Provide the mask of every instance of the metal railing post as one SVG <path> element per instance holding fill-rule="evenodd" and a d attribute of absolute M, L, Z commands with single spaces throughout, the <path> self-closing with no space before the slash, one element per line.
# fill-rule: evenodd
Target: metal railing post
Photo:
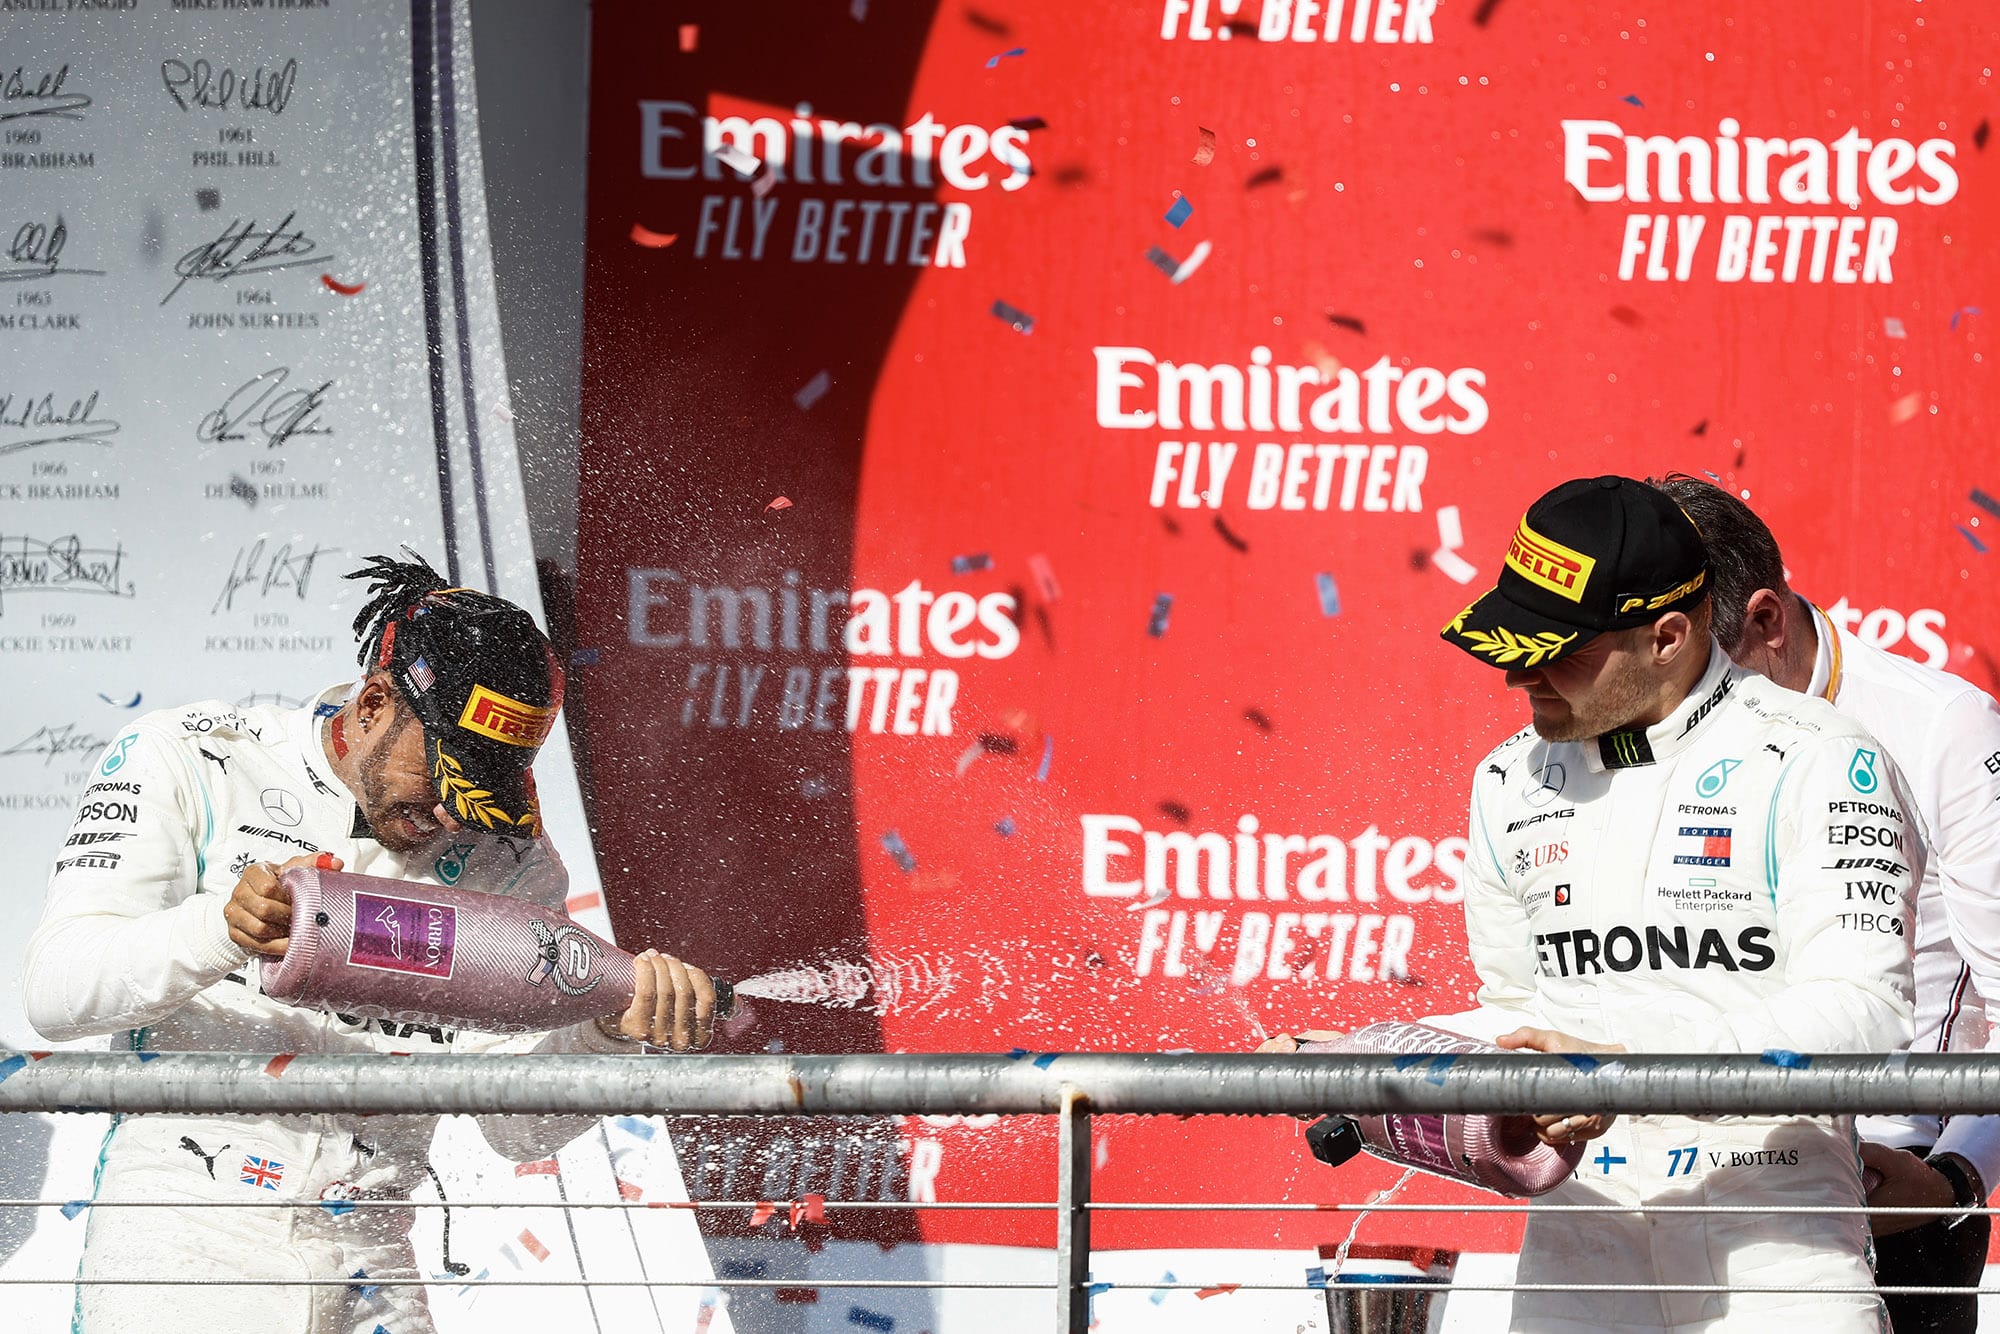
<path fill-rule="evenodd" d="M 1062 1334 L 1086 1334 L 1090 1326 L 1090 1221 L 1089 1214 L 1092 1149 L 1088 1099 L 1074 1086 L 1063 1087 L 1059 1118 L 1056 1266 L 1057 1298 L 1056 1329 Z"/>

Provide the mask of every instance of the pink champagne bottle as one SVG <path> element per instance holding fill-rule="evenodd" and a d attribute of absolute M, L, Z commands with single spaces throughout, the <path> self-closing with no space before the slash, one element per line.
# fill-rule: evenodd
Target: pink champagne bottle
<path fill-rule="evenodd" d="M 504 1033 L 547 1031 L 625 1010 L 635 993 L 635 958 L 558 911 L 507 896 L 335 871 L 300 868 L 283 873 L 294 911 L 286 954 L 259 961 L 263 993 L 285 1004 L 364 1017 Z M 731 985 L 717 980 L 717 1016 L 725 1017 L 734 1008 Z"/>
<path fill-rule="evenodd" d="M 1545 1194 L 1568 1179 L 1586 1150 L 1582 1142 L 1557 1147 L 1539 1140 L 1532 1117 L 1517 1115 L 1392 1113 L 1351 1118 L 1360 1131 L 1363 1149 L 1379 1158 L 1518 1198 Z M 1300 1051 L 1356 1054 L 1449 1056 L 1504 1053 L 1502 1048 L 1413 1022 L 1391 1021 L 1365 1026 L 1334 1042 L 1300 1044 Z"/>

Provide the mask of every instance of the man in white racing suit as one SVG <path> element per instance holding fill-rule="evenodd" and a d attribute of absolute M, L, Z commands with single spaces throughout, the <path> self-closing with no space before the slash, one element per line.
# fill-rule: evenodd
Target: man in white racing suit
<path fill-rule="evenodd" d="M 1708 634 L 1707 567 L 1695 526 L 1662 492 L 1628 478 L 1570 481 L 1535 502 L 1517 529 L 1496 588 L 1450 621 L 1443 634 L 1527 693 L 1533 723 L 1480 760 L 1473 785 L 1464 899 L 1470 955 L 1480 979 L 1476 1010 L 1427 1021 L 1517 1050 L 1568 1053 L 1767 1053 L 1779 1063 L 1817 1052 L 1888 1050 L 1910 1034 L 1912 906 L 1921 850 L 1900 776 L 1868 736 L 1825 704 L 1784 691 L 1733 666 Z M 1534 1202 L 1520 1255 L 1519 1283 L 1611 1285 L 1615 1292 L 1516 1292 L 1511 1328 L 1572 1334 L 1609 1329 L 1839 1334 L 1881 1327 L 1859 1215 L 1766 1213 L 1772 1206 L 1859 1206 L 1863 1186 L 1848 1118 L 1546 1115 L 1536 1118 L 1547 1141 L 1593 1140 L 1569 1182 Z M 1563 1213 L 1545 1206 L 1751 1206 L 1740 1214 Z"/>
<path fill-rule="evenodd" d="M 1704 480 L 1674 475 L 1657 484 L 1697 522 L 1712 569 L 1715 635 L 1734 661 L 1786 687 L 1825 699 L 1876 736 L 1908 780 L 1928 856 L 1916 903 L 1914 1052 L 1979 1051 L 1993 1041 L 1986 1008 L 2000 997 L 2000 711 L 1991 696 L 1964 680 L 1884 651 L 1845 629 L 1789 589 L 1783 556 L 1768 527 L 1743 501 Z M 1989 1184 L 2000 1179 L 2000 1117 L 1860 1117 L 1863 1162 L 1881 1177 L 1868 1196 L 1873 1207 L 1981 1208 Z M 1985 1215 L 1886 1215 L 1873 1217 L 1878 1285 L 1976 1288 L 1984 1274 L 1991 1222 Z M 1897 1334 L 1970 1334 L 1978 1325 L 1978 1295 L 1884 1294 Z"/>
<path fill-rule="evenodd" d="M 541 1036 L 506 1038 L 291 1008 L 260 993 L 256 958 L 284 953 L 291 909 L 278 872 L 302 865 L 506 894 L 561 910 L 568 877 L 540 827 L 529 764 L 561 705 L 561 670 L 528 614 L 496 597 L 447 587 L 429 566 L 377 560 L 353 577 L 374 578 L 378 595 L 357 621 L 370 675 L 296 710 L 202 704 L 150 713 L 122 731 L 95 765 L 51 877 L 47 908 L 29 947 L 23 995 L 29 1020 L 52 1040 L 115 1033 L 114 1050 L 309 1053 L 496 1051 L 633 1052 L 638 1041 L 684 1049 L 708 1044 L 714 991 L 702 972 L 649 950 L 639 967 L 640 993 L 627 1012 Z M 79 1284 L 76 1327 L 90 1334 L 141 1329 L 228 1334 L 421 1334 L 432 1329 L 420 1287 L 382 1283 L 463 1271 L 447 1254 L 416 1260 L 409 1241 L 410 1212 L 354 1202 L 404 1199 L 426 1181 L 434 1116 L 118 1117 L 101 1150 Z M 486 1121 L 500 1151 L 528 1158 L 551 1152 L 588 1123 Z M 153 1277 L 229 1282 L 193 1302 L 186 1289 L 90 1283 Z M 119 1200 L 186 1201 L 185 1209 L 116 1207 Z M 280 1286 L 305 1279 L 352 1279 L 350 1286 Z"/>

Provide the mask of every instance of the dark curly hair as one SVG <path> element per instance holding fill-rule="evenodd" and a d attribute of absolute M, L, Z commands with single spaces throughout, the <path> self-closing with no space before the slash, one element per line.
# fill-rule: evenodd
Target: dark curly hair
<path fill-rule="evenodd" d="M 370 597 L 352 623 L 359 646 L 358 661 L 364 666 L 371 666 L 377 661 L 382 636 L 387 625 L 405 614 L 409 608 L 429 595 L 451 587 L 446 578 L 413 550 L 403 547 L 409 561 L 399 561 L 380 555 L 370 556 L 368 564 L 345 575 L 347 579 L 368 581 Z"/>

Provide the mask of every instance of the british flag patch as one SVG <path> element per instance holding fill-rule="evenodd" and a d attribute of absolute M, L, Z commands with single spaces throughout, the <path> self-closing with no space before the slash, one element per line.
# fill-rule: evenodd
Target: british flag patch
<path fill-rule="evenodd" d="M 242 1183 L 275 1191 L 282 1179 L 284 1168 L 281 1162 L 247 1154 L 243 1161 L 240 1178 Z"/>

